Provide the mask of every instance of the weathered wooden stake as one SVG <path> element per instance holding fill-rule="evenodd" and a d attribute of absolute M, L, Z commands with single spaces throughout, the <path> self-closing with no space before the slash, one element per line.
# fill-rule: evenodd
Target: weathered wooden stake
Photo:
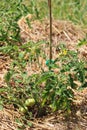
<path fill-rule="evenodd" d="M 48 0 L 49 11 L 50 23 L 50 45 L 49 43 L 50 49 L 50 56 L 49 54 L 50 64 L 52 60 L 52 9 L 51 0 Z"/>

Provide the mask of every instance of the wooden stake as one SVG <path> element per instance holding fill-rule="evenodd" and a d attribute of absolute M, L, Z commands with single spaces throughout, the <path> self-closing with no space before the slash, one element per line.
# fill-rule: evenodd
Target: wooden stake
<path fill-rule="evenodd" d="M 49 11 L 50 23 L 50 45 L 49 43 L 50 51 L 50 56 L 49 54 L 50 64 L 52 60 L 52 9 L 51 0 L 48 0 Z"/>

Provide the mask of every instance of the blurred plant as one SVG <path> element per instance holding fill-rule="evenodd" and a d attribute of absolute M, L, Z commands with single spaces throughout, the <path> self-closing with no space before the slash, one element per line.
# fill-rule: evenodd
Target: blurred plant
<path fill-rule="evenodd" d="M 0 42 L 1 40 L 4 44 L 6 43 L 10 45 L 13 44 L 20 42 L 20 38 L 19 34 L 20 30 L 17 24 L 18 19 L 22 16 L 27 14 L 28 12 L 29 14 L 29 10 L 22 2 L 22 0 L 14 1 L 9 0 L 9 1 L 10 2 L 1 0 L 0 3 Z"/>

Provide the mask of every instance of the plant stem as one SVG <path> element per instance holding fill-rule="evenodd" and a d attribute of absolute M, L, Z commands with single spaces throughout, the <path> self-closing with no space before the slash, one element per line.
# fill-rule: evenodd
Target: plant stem
<path fill-rule="evenodd" d="M 52 56 L 52 9 L 51 0 L 48 0 L 49 11 L 50 23 L 50 45 L 49 43 L 50 49 L 50 55 L 49 56 L 50 62 L 51 64 Z"/>

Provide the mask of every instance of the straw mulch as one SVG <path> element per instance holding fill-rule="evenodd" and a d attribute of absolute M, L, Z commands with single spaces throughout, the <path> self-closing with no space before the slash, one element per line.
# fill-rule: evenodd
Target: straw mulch
<path fill-rule="evenodd" d="M 87 128 L 87 89 L 85 89 L 81 92 L 76 93 L 77 102 L 74 103 L 77 104 L 76 113 L 76 115 L 71 115 L 71 117 L 65 118 L 64 118 L 62 113 L 60 112 L 56 113 L 53 115 L 48 116 L 41 119 L 40 118 L 33 121 L 28 121 L 33 124 L 33 127 L 31 129 L 30 127 L 25 125 L 27 127 L 23 130 L 86 130 Z M 79 51 L 80 55 L 81 56 L 85 56 L 83 57 L 87 58 L 87 45 L 85 45 L 78 49 L 76 49 L 76 45 L 78 44 L 79 40 L 82 40 L 86 35 L 86 30 L 81 29 L 80 27 L 75 25 L 71 22 L 69 21 L 57 20 L 53 20 L 53 26 L 52 24 L 53 31 L 53 35 L 52 40 L 53 38 L 53 58 L 57 57 L 56 56 L 55 47 L 59 45 L 62 42 L 66 44 L 67 48 L 72 50 Z M 47 20 L 40 21 L 36 20 L 37 21 L 31 21 L 30 27 L 30 29 L 26 22 L 25 17 L 22 17 L 18 22 L 18 24 L 20 28 L 20 33 L 22 41 L 22 44 L 24 44 L 28 41 L 39 42 L 37 41 L 43 40 L 47 42 L 49 42 L 49 21 Z M 4 106 L 4 109 L 0 111 L 0 130 L 17 130 L 17 126 L 18 127 L 20 128 L 20 124 L 16 123 L 15 120 L 17 118 L 21 119 L 19 112 L 15 111 L 13 107 L 9 106 L 9 107 Z M 3 79 L 4 75 L 8 69 L 7 60 L 3 58 L 3 60 L 0 59 L 0 73 L 1 79 L 0 84 L 0 88 L 4 86 L 4 81 Z M 46 51 L 50 50 L 47 48 L 46 50 L 45 46 L 43 46 L 46 52 L 46 53 L 48 57 L 48 52 Z M 30 18 L 30 16 L 25 16 L 28 18 Z"/>
<path fill-rule="evenodd" d="M 55 58 L 55 50 L 54 46 L 55 47 L 62 43 L 66 44 L 67 49 L 76 50 L 74 51 L 78 50 L 78 52 L 86 58 L 87 58 L 87 44 L 82 46 L 83 47 L 77 48 L 77 45 L 80 41 L 81 40 L 85 38 L 86 38 L 87 29 L 85 29 L 83 30 L 80 26 L 74 25 L 71 21 L 57 20 L 53 20 L 52 31 L 52 36 L 53 44 L 52 42 L 53 50 L 53 58 Z M 27 43 L 25 42 L 30 41 L 37 42 L 42 40 L 48 42 L 49 42 L 49 27 L 50 29 L 49 21 L 50 20 L 46 19 L 42 21 L 37 20 L 33 21 L 32 22 L 32 17 L 30 14 L 25 17 L 22 17 L 18 22 L 19 27 L 21 31 L 20 32 L 21 37 L 22 41 L 22 43 Z M 31 21 L 30 25 L 27 24 L 26 19 L 26 18 L 30 20 L 31 20 Z M 46 46 L 43 48 L 47 50 L 46 51 L 45 53 L 48 55 L 48 53 L 46 53 L 50 50 L 47 49 L 47 46 Z"/>

